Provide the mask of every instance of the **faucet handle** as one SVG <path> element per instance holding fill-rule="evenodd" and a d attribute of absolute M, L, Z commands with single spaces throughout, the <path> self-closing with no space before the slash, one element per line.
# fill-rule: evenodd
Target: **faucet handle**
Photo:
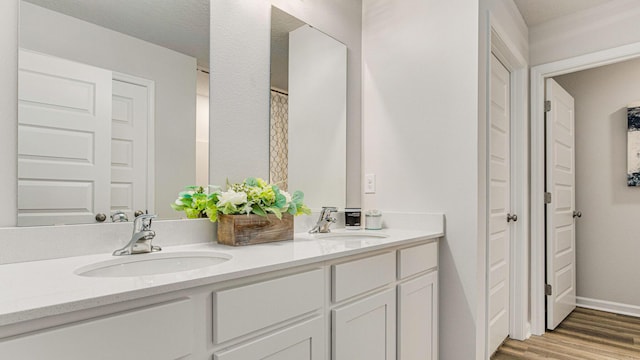
<path fill-rule="evenodd" d="M 136 228 L 138 224 L 142 224 L 141 225 L 142 230 L 146 230 L 150 229 L 152 219 L 157 217 L 157 215 L 149 214 L 144 214 L 137 216 L 134 220 L 134 229 Z"/>

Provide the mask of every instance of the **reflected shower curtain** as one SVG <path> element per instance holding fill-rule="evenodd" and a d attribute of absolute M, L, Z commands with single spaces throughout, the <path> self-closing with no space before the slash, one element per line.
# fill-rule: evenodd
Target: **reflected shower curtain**
<path fill-rule="evenodd" d="M 282 189 L 287 191 L 288 177 L 288 95 L 272 90 L 271 91 L 270 131 L 270 182 L 276 184 Z"/>

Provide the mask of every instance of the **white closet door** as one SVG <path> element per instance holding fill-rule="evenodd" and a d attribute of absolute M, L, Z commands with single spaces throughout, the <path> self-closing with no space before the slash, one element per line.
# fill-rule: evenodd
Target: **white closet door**
<path fill-rule="evenodd" d="M 490 210 L 488 251 L 489 255 L 489 277 L 488 281 L 489 289 L 489 312 L 488 316 L 489 326 L 489 354 L 494 353 L 509 334 L 510 314 L 510 244 L 511 240 L 510 227 L 507 219 L 510 209 L 510 73 L 498 59 L 492 54 L 491 68 L 490 97 L 491 102 L 490 113 L 490 162 L 489 177 L 490 181 L 489 198 L 489 206 Z"/>
<path fill-rule="evenodd" d="M 109 213 L 110 183 L 111 91 L 111 72 L 71 61 L 20 49 L 19 55 L 18 176 L 18 225 L 41 225 L 95 222 L 95 213 Z"/>
<path fill-rule="evenodd" d="M 111 211 L 120 210 L 126 212 L 129 218 L 133 218 L 133 212 L 138 210 L 154 212 L 148 205 L 147 193 L 148 137 L 149 107 L 149 89 L 145 86 L 138 85 L 123 81 L 113 80 L 111 155 Z"/>
<path fill-rule="evenodd" d="M 573 213 L 575 206 L 575 121 L 574 98 L 552 79 L 548 79 L 546 83 L 546 93 L 547 99 L 550 103 L 550 109 L 546 116 L 546 182 L 547 192 L 551 193 L 551 203 L 547 204 L 547 244 L 547 268 L 546 272 L 547 284 L 551 286 L 551 294 L 547 296 L 547 328 L 553 329 L 576 308 L 575 240 L 575 225 Z"/>

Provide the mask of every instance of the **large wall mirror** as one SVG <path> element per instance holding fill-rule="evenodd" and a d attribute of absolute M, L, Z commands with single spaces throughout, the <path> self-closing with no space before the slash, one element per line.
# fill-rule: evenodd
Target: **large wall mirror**
<path fill-rule="evenodd" d="M 17 225 L 22 226 L 95 223 L 97 214 L 109 215 L 116 211 L 124 211 L 131 218 L 137 209 L 158 214 L 160 219 L 173 219 L 185 217 L 169 208 L 178 192 L 188 185 L 207 185 L 212 173 L 229 175 L 231 168 L 208 169 L 212 158 L 210 138 L 209 83 L 216 87 L 216 77 L 209 81 L 210 0 L 167 1 L 158 3 L 145 0 L 92 1 L 88 0 L 22 0 L 20 5 L 18 111 L 18 196 Z M 270 111 L 286 115 L 285 133 L 273 134 L 265 129 L 263 135 L 272 145 L 270 165 L 272 180 L 292 190 L 304 190 L 308 206 L 316 209 L 325 205 L 345 207 L 346 187 L 346 125 L 347 49 L 345 45 L 279 9 L 268 6 L 263 17 L 272 19 L 273 40 L 281 44 L 272 44 L 272 94 L 286 95 L 285 112 L 275 104 Z M 265 109 L 259 120 L 270 121 L 274 132 L 278 121 Z M 281 172 L 277 170 L 278 139 L 278 135 L 287 151 L 279 156 Z M 242 119 L 226 131 L 240 132 L 246 127 Z M 230 56 L 233 52 L 224 45 L 217 50 L 218 57 Z M 242 74 L 241 62 L 235 62 L 234 74 Z M 223 132 L 215 134 L 214 141 L 229 136 Z M 232 1 L 229 6 L 240 6 L 240 2 Z M 234 91 L 223 86 L 218 91 Z M 241 33 L 248 38 L 257 34 Z"/>
<path fill-rule="evenodd" d="M 108 223 L 111 212 L 124 211 L 131 218 L 136 210 L 155 212 L 162 219 L 182 217 L 168 206 L 185 185 L 208 184 L 209 64 L 209 0 L 167 1 L 156 3 L 143 0 L 109 1 L 65 0 L 23 0 L 20 5 L 18 111 L 18 226 L 88 223 L 96 222 L 96 215 L 105 213 Z"/>
<path fill-rule="evenodd" d="M 346 189 L 347 47 L 342 43 L 276 7 L 271 8 L 271 73 L 270 156 L 270 180 L 280 184 L 283 188 L 293 190 L 301 189 L 305 191 L 305 201 L 313 210 L 325 206 L 346 207 Z"/>

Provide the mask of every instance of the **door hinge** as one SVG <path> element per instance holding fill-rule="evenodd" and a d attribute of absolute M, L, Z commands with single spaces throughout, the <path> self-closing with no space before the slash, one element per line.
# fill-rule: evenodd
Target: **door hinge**
<path fill-rule="evenodd" d="M 545 112 L 547 112 L 551 111 L 551 102 L 550 100 L 546 100 L 544 104 L 544 108 Z"/>
<path fill-rule="evenodd" d="M 548 204 L 552 202 L 552 194 L 549 192 L 545 192 L 544 195 L 544 200 L 545 204 Z"/>
<path fill-rule="evenodd" d="M 552 295 L 552 286 L 549 284 L 545 284 L 545 295 L 549 296 Z"/>

